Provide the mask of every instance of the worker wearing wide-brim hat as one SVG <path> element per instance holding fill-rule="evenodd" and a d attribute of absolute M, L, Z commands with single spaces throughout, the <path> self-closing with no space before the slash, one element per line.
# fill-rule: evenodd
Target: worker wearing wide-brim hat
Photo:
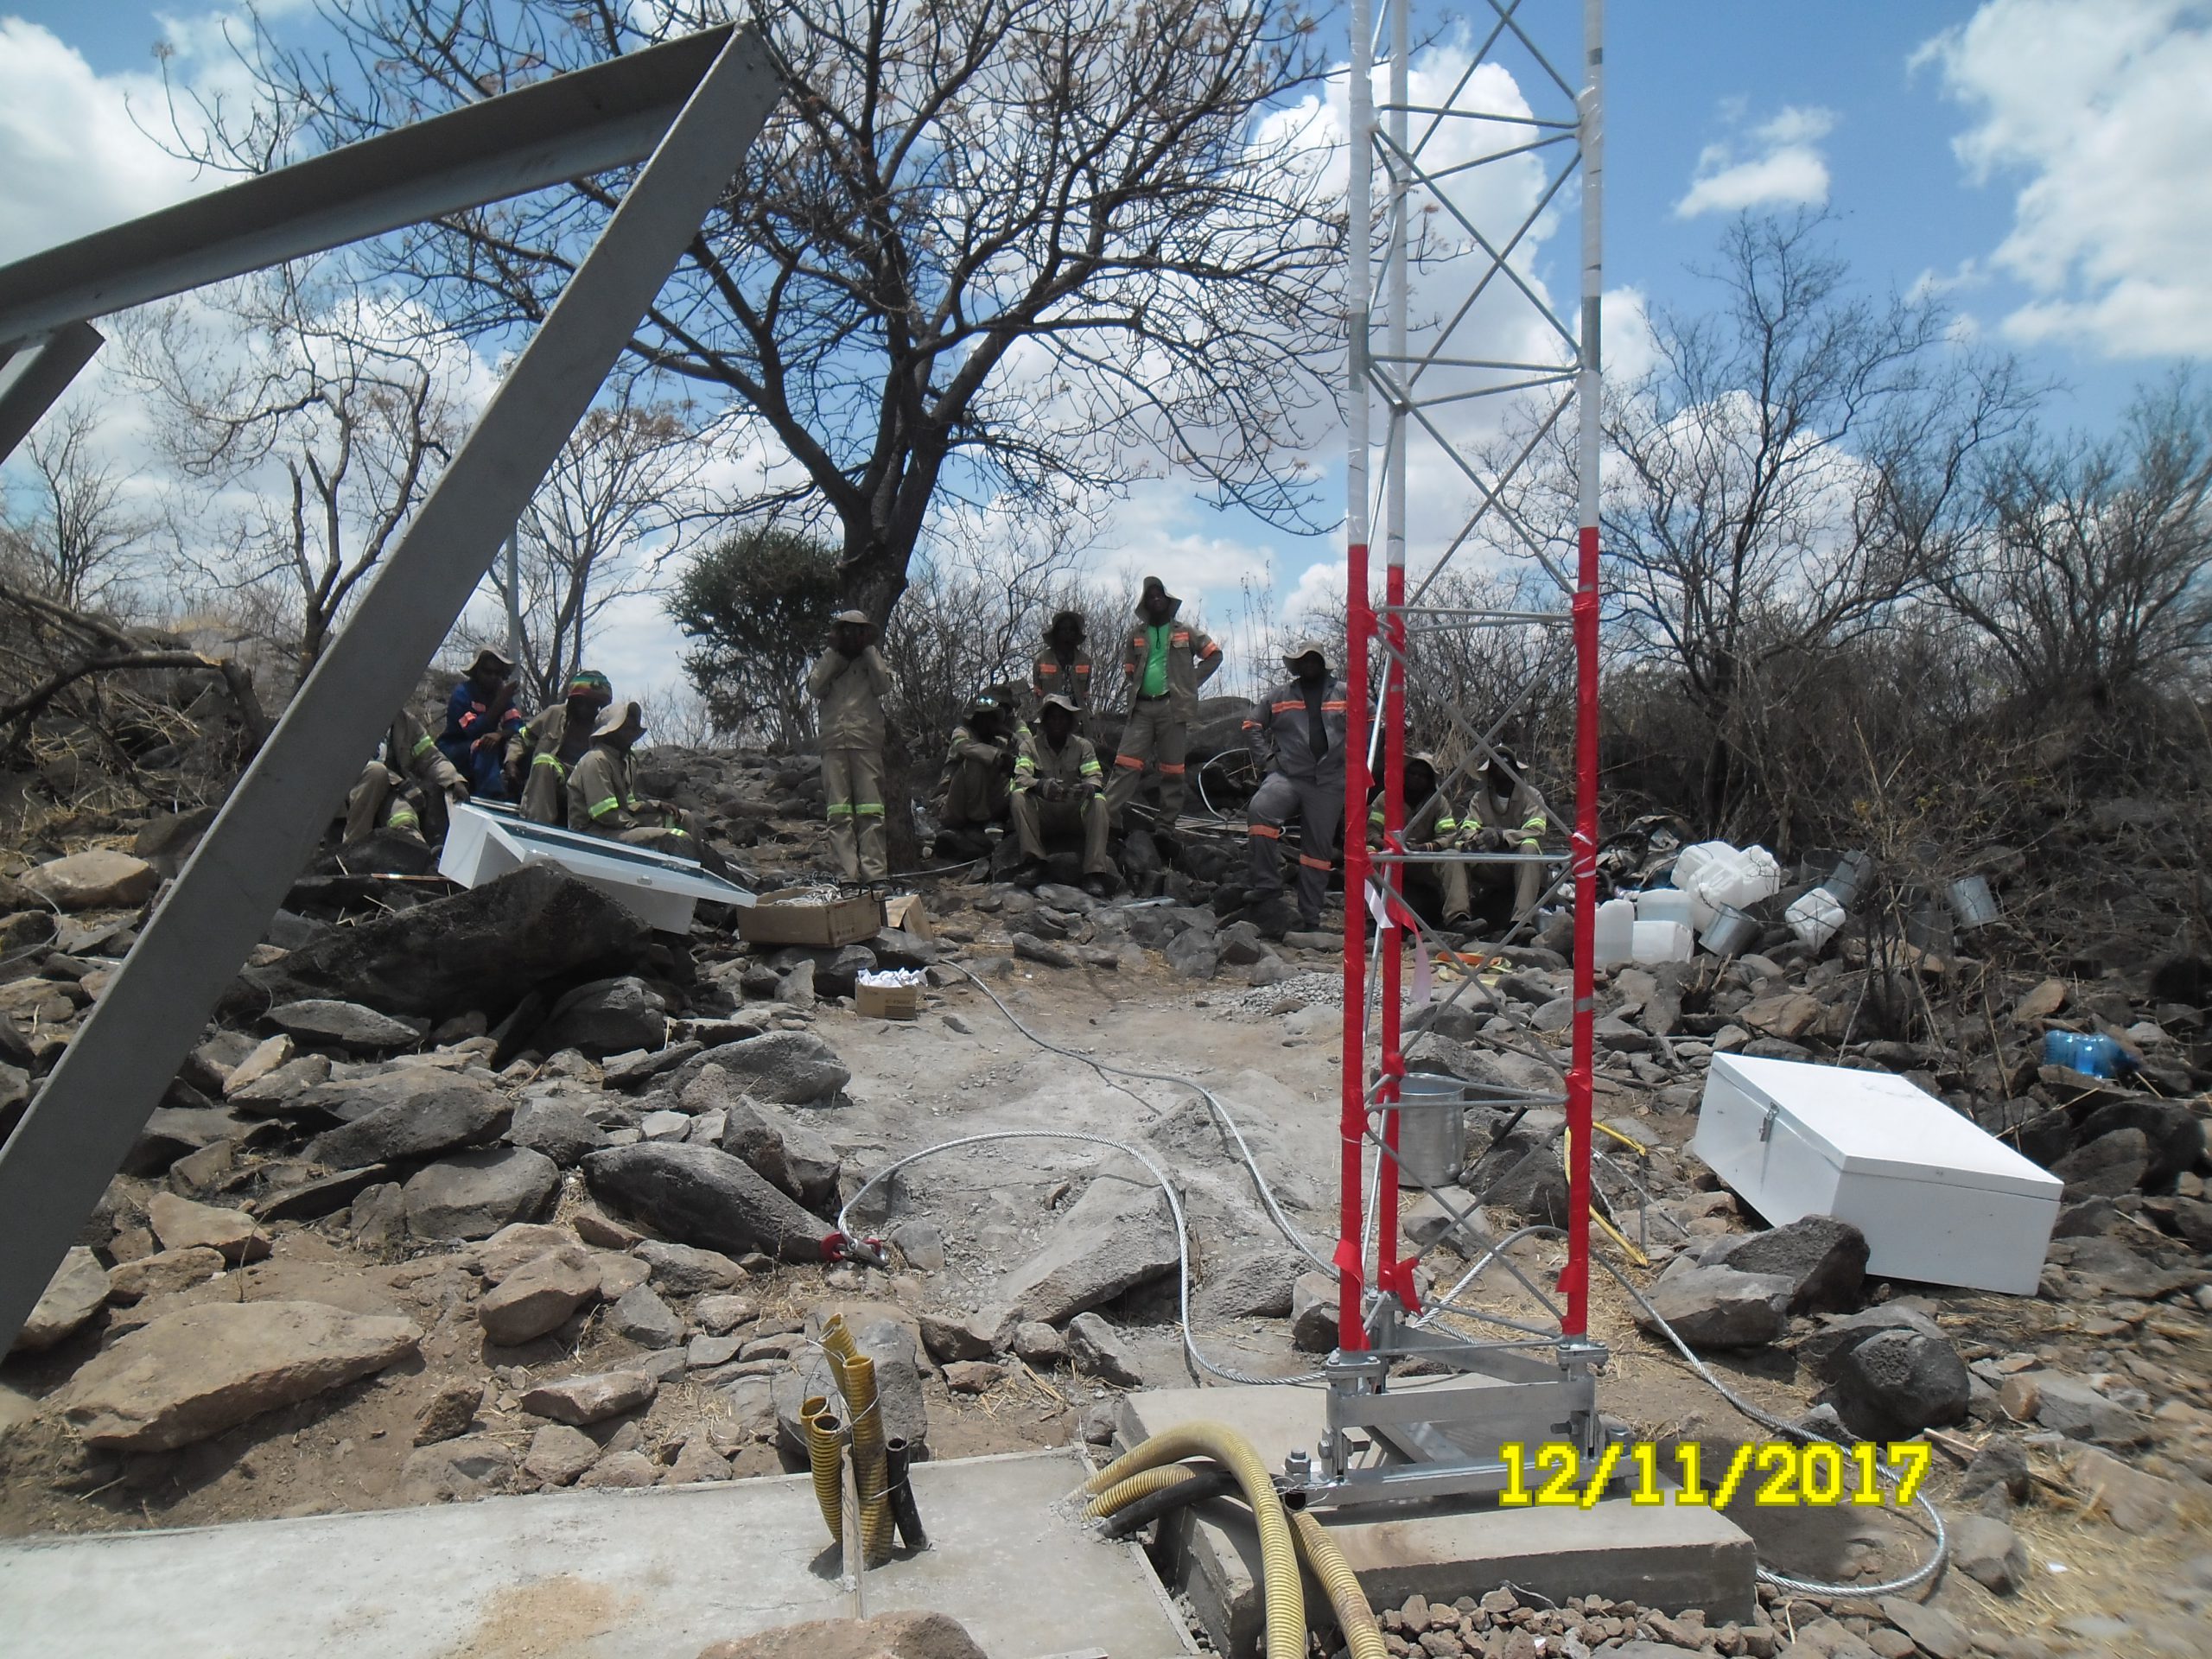
<path fill-rule="evenodd" d="M 822 776 L 831 849 L 844 880 L 882 881 L 888 874 L 883 788 L 883 752 L 886 728 L 883 700 L 891 687 L 887 667 L 872 642 L 874 626 L 865 613 L 850 609 L 832 616 L 830 643 L 807 675 L 807 690 L 817 701 Z"/>
<path fill-rule="evenodd" d="M 1221 649 L 1206 633 L 1179 619 L 1180 599 L 1169 594 L 1160 577 L 1145 577 L 1135 625 L 1123 648 L 1122 671 L 1131 701 L 1106 796 L 1110 817 L 1117 823 L 1149 776 L 1158 777 L 1160 807 L 1155 830 L 1172 836 L 1182 810 L 1185 786 L 1188 728 L 1197 712 L 1198 690 L 1222 664 Z"/>
<path fill-rule="evenodd" d="M 634 746 L 646 730 L 640 706 L 633 701 L 610 704 L 594 726 L 591 745 L 570 770 L 567 779 L 568 829 L 694 857 L 700 855 L 693 837 L 683 824 L 680 811 L 667 804 L 641 798 L 636 791 Z"/>
<path fill-rule="evenodd" d="M 569 677 L 563 700 L 541 709 L 523 726 L 509 752 L 507 762 L 509 789 L 518 796 L 521 816 L 533 822 L 558 825 L 567 823 L 566 786 L 570 771 L 589 748 L 601 715 L 613 702 L 613 687 L 604 673 L 582 668 Z"/>
<path fill-rule="evenodd" d="M 1329 670 L 1330 648 L 1321 640 L 1306 639 L 1285 653 L 1282 660 L 1293 677 L 1266 693 L 1245 728 L 1248 744 L 1265 776 L 1248 810 L 1249 892 L 1259 903 L 1259 925 L 1279 938 L 1288 925 L 1282 901 L 1284 831 L 1294 823 L 1299 830 L 1297 918 L 1308 929 L 1319 924 L 1332 865 L 1336 834 L 1343 815 L 1345 769 L 1346 694 Z"/>
<path fill-rule="evenodd" d="M 488 646 L 479 650 L 461 680 L 454 685 L 448 698 L 445 725 L 436 741 L 438 748 L 462 775 L 474 796 L 493 799 L 506 798 L 505 753 L 509 741 L 524 720 L 516 700 L 515 664 L 497 650 Z"/>
<path fill-rule="evenodd" d="M 1476 785 L 1459 819 L 1459 840 L 1475 851 L 1513 855 L 1514 862 L 1486 862 L 1475 865 L 1475 880 L 1485 913 L 1495 912 L 1497 896 L 1508 889 L 1512 893 L 1511 919 L 1516 920 L 1535 908 L 1551 885 L 1548 867 L 1541 857 L 1541 840 L 1549 829 L 1548 810 L 1542 798 L 1527 779 L 1522 762 L 1512 749 L 1500 743 L 1486 750 L 1476 777 Z"/>
<path fill-rule="evenodd" d="M 1043 876 L 1050 844 L 1079 840 L 1082 850 L 1082 885 L 1093 897 L 1106 897 L 1117 884 L 1109 849 L 1109 814 L 1102 792 L 1105 779 L 1096 747 L 1077 729 L 1080 714 L 1072 699 L 1055 691 L 1041 698 L 1035 721 L 1021 736 L 1013 785 L 1012 812 L 1024 861 L 1020 879 L 1032 886 Z"/>

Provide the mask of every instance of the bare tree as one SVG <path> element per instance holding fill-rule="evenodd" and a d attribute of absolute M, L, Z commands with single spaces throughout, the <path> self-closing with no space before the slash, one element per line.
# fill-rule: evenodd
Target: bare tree
<path fill-rule="evenodd" d="M 225 547 L 220 577 L 246 587 L 275 583 L 292 592 L 298 634 L 289 643 L 303 671 L 316 661 L 349 601 L 389 550 L 449 455 L 456 422 L 446 373 L 409 339 L 405 322 L 330 266 L 312 283 L 289 269 L 222 290 L 212 312 L 188 301 L 168 306 L 130 340 L 133 373 L 168 412 L 163 443 L 186 478 L 214 485 L 236 503 L 225 522 L 188 526 L 186 539 L 210 537 Z"/>
<path fill-rule="evenodd" d="M 1733 723 L 1767 664 L 1803 658 L 1876 627 L 1899 598 L 1923 588 L 1970 543 L 1979 503 L 1971 467 L 1978 453 L 2016 430 L 2031 395 L 2010 359 L 1972 355 L 1952 342 L 1947 315 L 1930 299 L 1867 300 L 1853 291 L 1844 264 L 1821 244 L 1820 215 L 1740 219 L 1724 235 L 1713 281 L 1724 302 L 1715 315 L 1659 314 L 1652 320 L 1656 362 L 1640 379 L 1609 388 L 1603 418 L 1608 459 L 1601 530 L 1611 623 L 1619 648 L 1675 669 L 1709 726 L 1701 794 L 1709 821 L 1720 823 L 1730 800 L 1738 747 Z M 1563 449 L 1519 509 L 1525 522 L 1573 525 L 1571 459 Z"/>
<path fill-rule="evenodd" d="M 2139 393 L 2118 434 L 2103 440 L 2034 435 L 2010 447 L 1991 470 L 1987 490 L 1993 523 L 1975 556 L 1946 574 L 1942 594 L 2001 651 L 2025 701 L 2107 711 L 2127 704 L 2183 669 L 2200 669 L 2212 638 L 2212 404 L 2184 377 Z"/>
<path fill-rule="evenodd" d="M 735 16 L 757 29 L 780 58 L 787 89 L 736 180 L 631 344 L 639 362 L 717 391 L 746 411 L 791 464 L 738 507 L 798 507 L 833 531 L 842 601 L 887 623 L 942 491 L 978 500 L 1105 489 L 1163 466 L 1202 476 L 1219 498 L 1308 528 L 1325 480 L 1301 459 L 1309 423 L 1333 418 L 1332 366 L 1341 348 L 1339 201 L 1327 169 L 1336 141 L 1314 91 L 1331 67 L 1324 35 L 1291 0 L 827 0 L 802 7 L 747 0 L 324 0 L 320 16 L 359 73 L 259 31 L 247 64 L 266 94 L 251 119 L 209 110 L 215 164 L 258 170 L 299 143 L 342 143 Z M 392 240 L 391 266 L 455 328 L 493 333 L 537 320 L 620 199 L 621 181 L 607 177 L 459 215 Z M 893 737 L 887 783 L 895 857 L 909 855 L 904 746 Z"/>
<path fill-rule="evenodd" d="M 123 467 L 99 454 L 100 410 L 92 403 L 74 397 L 43 420 L 23 446 L 35 499 L 26 511 L 10 499 L 0 518 L 0 556 L 16 581 L 32 591 L 70 610 L 107 608 L 120 599 L 137 572 L 137 554 L 155 526 L 155 518 L 132 506 Z"/>
<path fill-rule="evenodd" d="M 696 484 L 707 455 L 682 405 L 632 402 L 632 383 L 623 381 L 613 402 L 591 409 L 568 440 L 515 527 L 518 581 L 511 595 L 505 560 L 493 562 L 492 588 L 521 621 L 523 686 L 541 705 L 561 699 L 570 676 L 584 664 L 593 626 L 608 604 L 642 591 L 664 557 L 646 558 L 644 543 L 686 523 L 696 506 Z"/>

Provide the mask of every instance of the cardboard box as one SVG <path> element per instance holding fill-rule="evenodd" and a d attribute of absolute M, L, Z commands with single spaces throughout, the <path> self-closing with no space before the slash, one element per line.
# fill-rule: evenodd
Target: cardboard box
<path fill-rule="evenodd" d="M 1869 1277 L 1892 1277 L 2022 1295 L 2034 1295 L 2060 1202 L 2062 1182 L 1907 1080 L 1888 1073 L 1716 1053 L 1711 1061 L 1693 1150 L 1768 1223 L 1779 1226 L 1812 1214 L 1827 1214 L 1860 1228 L 1870 1245 Z"/>
<path fill-rule="evenodd" d="M 916 1019 L 919 1012 L 922 986 L 917 985 L 876 985 L 861 982 L 855 985 L 855 1005 L 857 1013 L 863 1016 L 906 1020 Z"/>
<path fill-rule="evenodd" d="M 832 948 L 868 940 L 885 926 L 885 912 L 880 899 L 862 895 L 825 899 L 809 893 L 772 893 L 760 896 L 752 907 L 737 912 L 740 936 L 748 943 Z"/>
<path fill-rule="evenodd" d="M 887 901 L 886 911 L 888 926 L 905 931 L 916 938 L 928 939 L 934 938 L 933 923 L 919 894 L 895 894 Z"/>

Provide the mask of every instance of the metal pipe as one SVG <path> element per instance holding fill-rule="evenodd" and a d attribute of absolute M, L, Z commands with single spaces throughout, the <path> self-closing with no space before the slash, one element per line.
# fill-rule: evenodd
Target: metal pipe
<path fill-rule="evenodd" d="M 1369 784 L 1368 636 L 1371 623 L 1368 591 L 1370 464 L 1368 354 L 1371 297 L 1370 259 L 1372 145 L 1371 0 L 1351 0 L 1348 206 L 1346 448 L 1347 601 L 1345 844 L 1339 1145 L 1340 1218 L 1335 1261 L 1339 1287 L 1338 1348 L 1347 1354 L 1364 1350 L 1362 1183 L 1365 1131 L 1365 899 L 1369 867 L 1365 833 Z"/>
<path fill-rule="evenodd" d="M 886 1495 L 901 1540 L 909 1548 L 919 1550 L 929 1546 L 909 1478 L 910 1444 L 904 1437 L 887 1437 L 884 1448 L 887 1485 Z"/>
<path fill-rule="evenodd" d="M 1602 156 L 1603 0 L 1584 0 L 1586 81 L 1578 102 L 1584 173 L 1581 219 L 1581 337 L 1578 379 L 1578 575 L 1573 604 L 1577 687 L 1576 768 L 1577 820 L 1572 840 L 1575 912 L 1572 1065 L 1567 1081 L 1569 1211 L 1567 1259 L 1559 1285 L 1567 1304 L 1561 1330 L 1573 1338 L 1587 1333 L 1594 1070 L 1594 988 L 1596 861 L 1599 836 L 1598 803 L 1599 541 L 1601 436 Z"/>
<path fill-rule="evenodd" d="M 512 524 L 730 178 L 779 95 L 774 71 L 758 40 L 742 30 L 729 36 L 585 258 L 260 752 L 0 1154 L 0 1348 L 19 1330 L 237 969 L 256 943 L 357 772 L 489 567 L 501 535 Z"/>
<path fill-rule="evenodd" d="M 1394 432 L 1385 484 L 1385 616 L 1380 626 L 1387 655 L 1382 703 L 1383 842 L 1387 849 L 1403 852 L 1403 801 L 1405 669 L 1402 607 L 1406 604 L 1407 391 L 1392 400 L 1389 416 Z M 1382 876 L 1386 905 L 1380 922 L 1382 987 L 1378 1066 L 1381 1075 L 1383 1144 L 1395 1165 L 1400 1135 L 1399 1081 L 1404 1072 L 1402 1041 L 1403 950 L 1401 869 L 1386 865 Z M 1403 164 L 1393 164 L 1386 263 L 1389 278 L 1387 342 L 1391 355 L 1402 360 L 1407 352 L 1410 284 L 1408 214 L 1409 186 Z M 1411 1261 L 1400 1255 L 1398 1183 L 1389 1179 L 1379 1183 L 1375 1282 L 1408 1310 L 1416 1307 Z M 1407 154 L 1410 0 L 1389 0 L 1390 44 L 1389 137 L 1394 155 Z"/>

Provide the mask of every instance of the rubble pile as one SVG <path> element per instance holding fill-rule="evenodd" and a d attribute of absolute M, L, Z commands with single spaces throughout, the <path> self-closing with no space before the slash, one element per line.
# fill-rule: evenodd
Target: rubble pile
<path fill-rule="evenodd" d="M 980 1200 L 966 1219 L 880 1185 L 850 1224 L 884 1241 L 884 1266 L 823 1259 L 840 1206 L 916 1141 L 867 1120 L 848 1095 L 855 1050 L 893 1029 L 854 1011 L 862 975 L 919 976 L 920 1020 L 959 1037 L 999 1018 L 967 976 L 1071 1009 L 1147 999 L 1231 1024 L 1301 1065 L 1338 1040 L 1338 934 L 1264 935 L 1217 899 L 1240 852 L 1186 838 L 1180 868 L 1151 872 L 1148 894 L 1102 901 L 1059 880 L 1025 891 L 971 868 L 941 874 L 908 924 L 840 947 L 747 944 L 709 909 L 687 950 L 557 871 L 533 868 L 473 892 L 326 867 L 302 880 L 170 1088 L 0 1373 L 0 1464 L 14 1529 L 78 1525 L 83 1503 L 137 1524 L 239 1466 L 373 1467 L 346 1502 L 426 1502 L 565 1485 L 633 1486 L 739 1478 L 803 1467 L 799 1402 L 825 1389 L 816 1337 L 836 1313 L 874 1360 L 888 1427 L 916 1445 L 986 1450 L 1007 1402 L 1027 1402 L 1023 1433 L 1109 1442 L 1116 1389 L 1187 1382 L 1174 1324 L 1180 1255 L 1160 1193 L 1114 1160 L 1073 1163 L 1028 1213 Z M 1811 1430 L 1844 1439 L 1930 1435 L 1942 1452 L 1930 1488 L 1953 1525 L 1955 1577 L 2014 1601 L 2044 1572 L 2030 1544 L 2056 1514 L 2086 1512 L 2127 1539 L 2171 1539 L 2212 1502 L 2212 1227 L 2203 1125 L 2211 976 L 2171 962 L 2044 973 L 1916 946 L 1904 955 L 1849 927 L 1815 950 L 1780 924 L 1785 885 L 1751 953 L 1615 967 L 1599 976 L 1597 1084 L 1608 1213 L 1649 1257 L 1606 1340 L 1675 1370 L 1657 1321 Z M 1716 1052 L 1872 1067 L 1903 1074 L 2063 1179 L 2065 1197 L 2037 1296 L 2020 1300 L 1880 1281 L 1857 1230 L 1822 1216 L 1768 1229 L 1688 1151 L 1708 1061 Z M 0 1134 L 11 1126 L 100 996 L 207 814 L 150 822 L 125 846 L 47 846 L 0 865 Z M 1949 1637 L 1913 1603 L 1773 1606 L 1745 1626 L 1474 1586 L 1452 1604 L 1408 1603 L 1384 1616 L 1392 1653 L 1525 1657 L 1537 1652 L 1943 1655 Z M 1244 1161 L 1202 1101 L 1189 1097 L 1128 1130 L 1173 1176 L 1191 1218 L 1193 1321 L 1204 1343 L 1290 1372 L 1333 1344 L 1336 1287 L 1267 1219 Z M 1410 1065 L 1472 1084 L 1556 1093 L 1571 1025 L 1570 929 L 1553 916 L 1527 944 L 1433 959 L 1433 1002 L 1408 1017 Z M 1559 1113 L 1473 1108 L 1450 1201 L 1406 1194 L 1425 1294 L 1518 1224 L 1566 1220 Z M 760 888 L 812 881 L 823 868 L 814 761 L 654 751 L 639 786 L 696 813 Z M 1325 1261 L 1331 1206 L 1236 1080 L 1225 1084 L 1262 1173 Z M 2110 1039 L 2122 1063 L 2105 1077 L 2046 1060 L 2050 1034 Z M 1902 1560 L 1874 1543 L 1842 1569 L 1871 1584 Z M 1533 1278 L 1556 1261 L 1550 1244 L 1511 1247 Z M 1630 1427 L 1673 1433 L 1673 1412 Z"/>

